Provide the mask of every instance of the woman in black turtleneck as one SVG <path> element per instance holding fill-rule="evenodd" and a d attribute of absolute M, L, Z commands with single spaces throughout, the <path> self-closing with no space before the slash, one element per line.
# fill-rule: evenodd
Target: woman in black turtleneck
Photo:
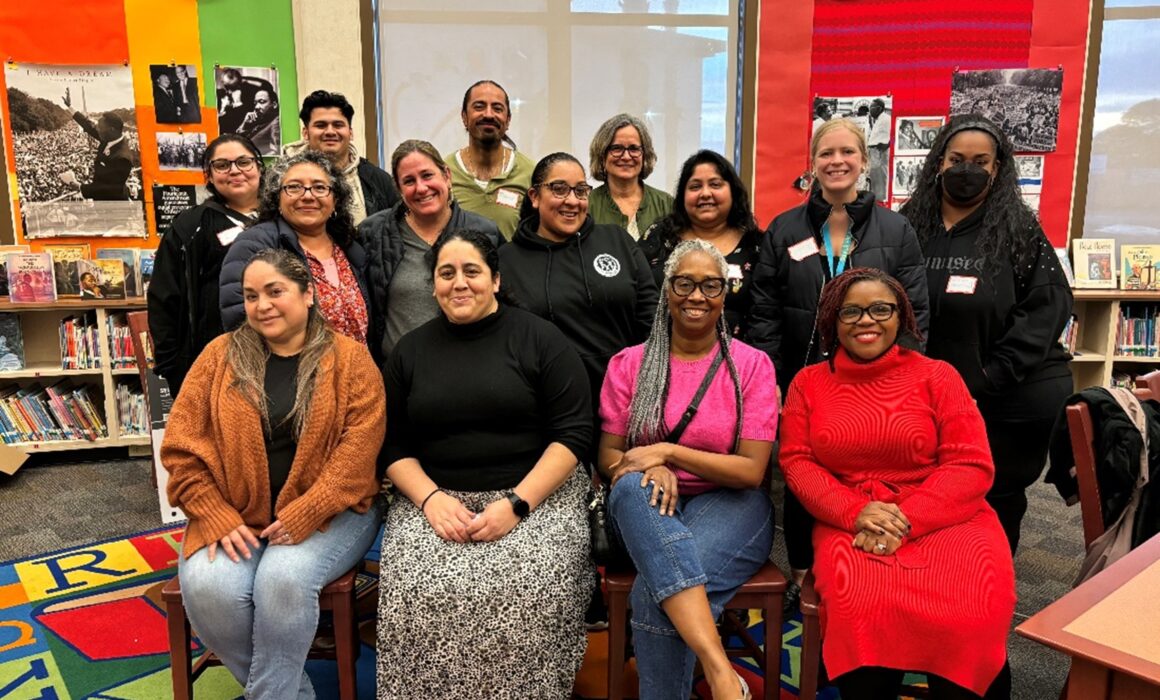
<path fill-rule="evenodd" d="M 748 343 L 768 353 L 774 362 L 777 380 L 783 397 L 795 375 L 805 366 L 823 358 L 815 325 L 821 288 L 844 270 L 859 267 L 877 268 L 901 282 L 912 303 L 920 332 L 926 333 L 929 318 L 926 274 L 915 232 L 903 217 L 875 203 L 873 192 L 857 190 L 858 179 L 868 166 L 868 153 L 864 134 L 857 124 L 847 119 L 833 119 L 816 128 L 810 150 L 815 183 L 808 202 L 776 216 L 763 238 L 752 282 L 753 303 L 749 326 Z M 785 599 L 787 612 L 796 608 L 802 580 L 813 561 L 811 538 L 813 520 L 789 490 L 785 490 L 784 529 L 792 577 Z"/>
<path fill-rule="evenodd" d="M 995 482 L 986 498 L 999 516 L 1014 554 L 1027 501 L 1024 489 L 1035 481 L 1045 466 L 1049 432 L 1060 407 L 1073 388 L 1067 355 L 1058 340 L 1072 310 L 1072 292 L 1056 256 L 1033 211 L 1021 199 L 1010 141 L 992 122 L 977 114 L 954 116 L 936 138 L 912 196 L 901 212 L 915 228 L 925 253 L 932 312 L 927 349 L 929 356 L 947 361 L 961 373 L 984 418 L 996 469 Z"/>

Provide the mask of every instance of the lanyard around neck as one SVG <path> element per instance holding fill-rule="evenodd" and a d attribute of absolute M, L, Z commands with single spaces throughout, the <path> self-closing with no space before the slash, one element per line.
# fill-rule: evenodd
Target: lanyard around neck
<path fill-rule="evenodd" d="M 851 232 L 847 231 L 840 250 L 840 254 L 836 263 L 834 259 L 834 253 L 829 232 L 829 225 L 827 221 L 822 227 L 821 233 L 826 251 L 826 259 L 831 275 L 831 280 L 840 275 L 844 271 L 849 253 L 852 245 L 853 237 Z"/>

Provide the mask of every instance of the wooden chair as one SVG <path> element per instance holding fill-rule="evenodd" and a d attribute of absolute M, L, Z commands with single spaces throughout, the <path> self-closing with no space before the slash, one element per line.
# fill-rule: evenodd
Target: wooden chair
<path fill-rule="evenodd" d="M 742 647 L 725 649 L 728 656 L 756 658 L 764 674 L 764 700 L 780 699 L 781 622 L 782 601 L 787 582 L 777 566 L 768 561 L 750 580 L 744 583 L 727 605 L 723 625 L 741 639 Z M 606 572 L 605 578 L 608 597 L 609 625 L 608 680 L 608 700 L 622 700 L 624 696 L 624 668 L 626 659 L 629 593 L 636 578 L 635 572 Z M 735 617 L 729 617 L 732 610 L 762 609 L 764 626 L 764 645 L 759 645 Z"/>
<path fill-rule="evenodd" d="M 340 700 L 357 700 L 356 664 L 360 649 L 355 604 L 357 566 L 321 589 L 319 600 L 321 611 L 331 611 L 332 629 L 319 629 L 325 634 L 333 633 L 333 648 L 314 644 L 308 658 L 335 659 L 338 664 L 339 696 Z M 192 658 L 191 647 L 192 640 L 191 627 L 184 608 L 179 578 L 175 576 L 162 588 L 162 597 L 166 610 L 171 659 L 171 670 L 174 700 L 192 700 L 194 683 L 204 670 L 222 663 L 208 649 L 195 663 Z"/>

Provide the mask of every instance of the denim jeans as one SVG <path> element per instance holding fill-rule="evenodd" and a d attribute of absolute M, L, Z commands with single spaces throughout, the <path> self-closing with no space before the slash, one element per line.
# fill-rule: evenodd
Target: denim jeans
<path fill-rule="evenodd" d="M 663 516 L 649 503 L 652 487 L 641 488 L 639 476 L 629 474 L 614 486 L 609 496 L 609 512 L 639 572 L 630 597 L 641 700 L 667 700 L 690 697 L 695 656 L 678 634 L 660 605 L 664 599 L 689 588 L 704 584 L 714 617 L 719 617 L 728 599 L 769 559 L 774 528 L 772 503 L 763 489 L 719 489 L 699 495 L 680 497 L 675 516 Z"/>
<path fill-rule="evenodd" d="M 334 517 L 325 532 L 316 531 L 300 544 L 285 546 L 269 546 L 264 539 L 251 558 L 233 563 L 220 548 L 211 564 L 206 547 L 187 558 L 179 558 L 179 574 L 186 612 L 197 635 L 244 687 L 246 699 L 314 699 L 314 690 L 303 668 L 316 631 L 319 617 L 318 595 L 322 587 L 355 565 L 365 555 L 381 524 L 381 513 L 377 505 L 361 516 L 350 509 Z"/>

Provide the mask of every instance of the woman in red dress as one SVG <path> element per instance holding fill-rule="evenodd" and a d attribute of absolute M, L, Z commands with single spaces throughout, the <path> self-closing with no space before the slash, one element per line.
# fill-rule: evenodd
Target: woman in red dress
<path fill-rule="evenodd" d="M 816 520 L 813 536 L 816 588 L 822 600 L 823 659 L 844 700 L 895 698 L 905 671 L 927 674 L 934 699 L 1009 698 L 1010 674 L 1006 661 L 1006 637 L 1016 603 L 1013 564 L 1006 538 L 995 514 L 984 498 L 995 476 L 984 424 L 962 379 L 950 365 L 898 345 L 899 336 L 920 339 L 912 307 L 900 283 L 877 269 L 857 268 L 835 278 L 821 294 L 817 323 L 827 360 L 801 370 L 790 387 L 782 419 L 780 462 L 789 486 Z"/>

